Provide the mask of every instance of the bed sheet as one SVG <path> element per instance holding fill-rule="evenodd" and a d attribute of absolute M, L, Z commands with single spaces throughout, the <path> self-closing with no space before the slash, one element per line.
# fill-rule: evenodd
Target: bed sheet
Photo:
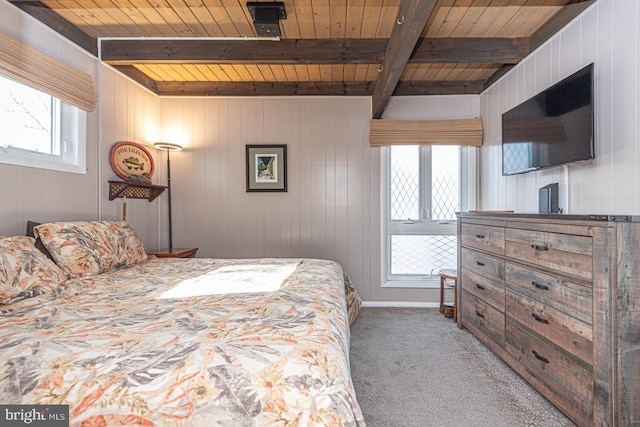
<path fill-rule="evenodd" d="M 7 404 L 69 404 L 72 426 L 125 425 L 166 426 L 365 426 L 351 381 L 349 362 L 349 328 L 342 268 L 332 261 L 303 259 L 224 260 L 216 259 L 150 259 L 135 266 L 69 282 L 59 290 L 0 308 L 0 401 Z"/>

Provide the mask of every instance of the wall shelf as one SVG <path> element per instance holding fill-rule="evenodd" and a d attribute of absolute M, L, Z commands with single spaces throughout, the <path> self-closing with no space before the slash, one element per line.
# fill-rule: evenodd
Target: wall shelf
<path fill-rule="evenodd" d="M 109 181 L 109 201 L 119 197 L 125 197 L 135 199 L 146 199 L 150 202 L 152 201 L 165 190 L 166 186 L 137 184 L 121 181 Z"/>

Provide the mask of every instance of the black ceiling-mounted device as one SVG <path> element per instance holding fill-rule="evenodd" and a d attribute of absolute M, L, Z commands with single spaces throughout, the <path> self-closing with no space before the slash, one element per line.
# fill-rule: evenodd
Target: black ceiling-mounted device
<path fill-rule="evenodd" d="M 271 37 L 279 37 L 281 34 L 279 23 L 279 19 L 286 19 L 287 15 L 285 7 L 283 2 L 247 2 L 247 7 L 253 19 L 253 23 L 258 36 Z"/>

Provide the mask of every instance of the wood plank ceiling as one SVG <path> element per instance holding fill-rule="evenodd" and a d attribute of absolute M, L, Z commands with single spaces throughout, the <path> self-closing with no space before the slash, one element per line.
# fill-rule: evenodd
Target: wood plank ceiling
<path fill-rule="evenodd" d="M 8 0 L 14 4 L 158 94 L 168 96 L 363 95 L 373 95 L 373 118 L 380 118 L 390 95 L 460 94 L 479 93 L 596 0 L 284 0 L 288 17 L 280 21 L 281 35 L 279 41 L 258 40 L 246 2 L 241 0 Z"/>

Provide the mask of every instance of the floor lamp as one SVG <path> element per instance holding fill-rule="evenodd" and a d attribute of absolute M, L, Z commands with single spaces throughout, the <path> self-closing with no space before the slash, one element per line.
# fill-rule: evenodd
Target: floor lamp
<path fill-rule="evenodd" d="M 154 142 L 154 147 L 158 149 L 167 151 L 167 180 L 168 202 L 168 215 L 169 237 L 169 248 L 172 249 L 173 248 L 172 241 L 172 216 L 171 193 L 171 185 L 170 162 L 170 151 L 182 151 L 182 146 L 178 144 L 171 143 L 165 142 Z"/>

